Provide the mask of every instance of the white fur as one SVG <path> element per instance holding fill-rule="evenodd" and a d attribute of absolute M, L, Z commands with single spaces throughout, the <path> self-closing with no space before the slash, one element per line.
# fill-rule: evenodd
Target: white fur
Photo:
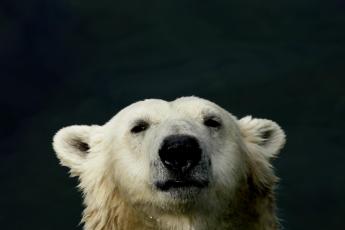
<path fill-rule="evenodd" d="M 247 182 L 250 175 L 259 191 L 269 190 L 269 197 L 272 192 L 273 186 L 276 180 L 269 160 L 276 155 L 285 143 L 285 135 L 279 126 L 273 121 L 262 119 L 254 119 L 248 116 L 239 120 L 235 117 L 214 103 L 195 97 L 183 97 L 171 102 L 153 99 L 137 102 L 123 109 L 103 126 L 70 126 L 62 129 L 55 135 L 53 145 L 61 164 L 70 168 L 72 176 L 78 176 L 80 180 L 80 188 L 84 194 L 86 207 L 83 217 L 86 230 L 117 229 L 233 229 L 244 223 L 248 215 L 244 210 L 249 208 L 240 203 L 241 199 L 246 200 L 243 194 L 247 194 L 249 190 Z M 170 134 L 187 134 L 197 137 L 203 149 L 211 159 L 212 164 L 210 185 L 200 194 L 198 203 L 186 211 L 182 204 L 163 193 L 153 188 L 150 164 L 157 156 L 158 149 L 163 139 Z M 249 223 L 245 229 L 277 229 L 273 227 L 262 228 L 263 223 L 275 221 L 274 212 L 266 210 L 266 203 L 274 205 L 274 200 L 268 197 L 258 197 L 261 203 L 252 208 L 262 213 L 257 223 Z M 220 117 L 222 121 L 222 128 L 217 131 L 211 131 L 203 123 L 204 114 L 214 114 Z M 143 119 L 149 121 L 150 125 L 147 131 L 134 136 L 130 131 L 135 119 Z"/>

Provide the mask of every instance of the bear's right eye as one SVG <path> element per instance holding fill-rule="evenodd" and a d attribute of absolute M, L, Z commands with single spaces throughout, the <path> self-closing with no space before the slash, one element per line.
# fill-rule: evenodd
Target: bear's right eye
<path fill-rule="evenodd" d="M 135 127 L 132 127 L 130 131 L 132 132 L 130 133 L 134 133 L 134 134 L 142 132 L 148 129 L 149 128 L 149 124 L 147 122 L 143 121 L 140 121 L 136 123 L 137 124 L 133 126 Z"/>

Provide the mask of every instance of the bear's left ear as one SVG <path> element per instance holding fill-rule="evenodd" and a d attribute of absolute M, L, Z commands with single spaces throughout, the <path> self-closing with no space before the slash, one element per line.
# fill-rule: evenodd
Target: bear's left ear
<path fill-rule="evenodd" d="M 280 150 L 285 144 L 285 134 L 278 124 L 270 120 L 264 119 L 257 119 L 250 116 L 246 116 L 238 121 L 239 126 L 243 137 L 249 149 L 253 151 L 257 150 L 263 154 L 266 159 L 270 159 L 278 154 Z"/>

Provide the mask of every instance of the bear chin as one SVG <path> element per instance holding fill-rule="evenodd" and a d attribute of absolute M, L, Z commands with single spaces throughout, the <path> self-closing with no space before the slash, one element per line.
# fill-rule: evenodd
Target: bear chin
<path fill-rule="evenodd" d="M 188 187 L 172 188 L 168 189 L 170 190 L 162 191 L 160 189 L 160 192 L 171 199 L 171 198 L 179 202 L 194 202 L 200 193 L 202 192 L 203 188 L 193 186 L 192 187 Z"/>
<path fill-rule="evenodd" d="M 156 193 L 155 207 L 162 210 L 164 212 L 180 212 L 184 210 L 191 210 L 195 207 L 199 206 L 207 196 L 208 190 L 207 188 L 190 187 L 186 188 L 173 188 L 166 191 L 157 191 Z"/>
<path fill-rule="evenodd" d="M 204 190 L 208 187 L 209 182 L 210 181 L 206 180 L 184 179 L 186 178 L 182 179 L 172 179 L 161 181 L 157 181 L 154 183 L 157 190 L 167 196 L 176 200 L 180 200 L 186 202 L 195 200 L 196 197 Z"/>
<path fill-rule="evenodd" d="M 170 179 L 168 180 L 155 182 L 155 185 L 158 190 L 164 191 L 175 190 L 173 189 L 179 190 L 183 190 L 191 188 L 197 188 L 201 189 L 207 186 L 209 182 L 206 180 L 201 180 L 181 179 Z"/>

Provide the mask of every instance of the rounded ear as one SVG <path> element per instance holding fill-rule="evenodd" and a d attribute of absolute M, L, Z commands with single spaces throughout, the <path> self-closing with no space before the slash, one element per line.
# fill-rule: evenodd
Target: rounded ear
<path fill-rule="evenodd" d="M 280 150 L 284 145 L 286 140 L 284 131 L 283 131 L 278 124 L 270 120 L 264 119 L 257 119 L 250 116 L 246 116 L 238 121 L 239 126 L 243 137 L 246 144 L 251 151 L 256 152 L 261 152 L 266 159 L 270 159 L 278 154 Z"/>
<path fill-rule="evenodd" d="M 53 147 L 59 160 L 62 165 L 70 168 L 71 174 L 72 176 L 76 176 L 80 174 L 83 162 L 85 161 L 87 155 L 90 148 L 90 139 L 91 131 L 93 126 L 79 125 L 75 125 L 60 129 L 55 135 L 53 139 Z"/>

